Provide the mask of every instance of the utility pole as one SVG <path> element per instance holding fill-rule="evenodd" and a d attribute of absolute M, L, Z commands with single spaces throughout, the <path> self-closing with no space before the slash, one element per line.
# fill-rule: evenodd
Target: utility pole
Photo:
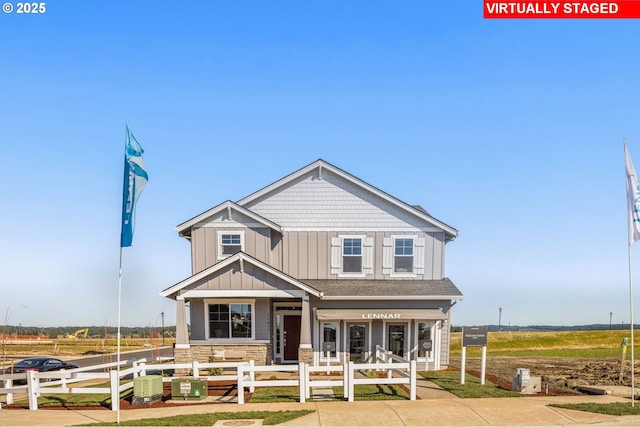
<path fill-rule="evenodd" d="M 499 310 L 499 316 L 498 329 L 498 333 L 502 332 L 501 331 L 501 319 L 502 311 L 502 307 L 500 307 Z"/>
<path fill-rule="evenodd" d="M 612 328 L 612 314 L 614 313 L 610 312 L 610 321 L 609 330 L 613 329 Z"/>

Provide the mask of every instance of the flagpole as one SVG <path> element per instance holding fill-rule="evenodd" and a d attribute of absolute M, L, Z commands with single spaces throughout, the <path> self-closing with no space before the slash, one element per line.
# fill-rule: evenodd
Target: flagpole
<path fill-rule="evenodd" d="M 118 285 L 118 303 L 117 326 L 117 368 L 118 388 L 118 392 L 117 394 L 118 398 L 118 402 L 112 402 L 112 404 L 116 404 L 117 410 L 117 424 L 121 423 L 120 422 L 120 409 L 119 394 L 120 372 L 121 350 L 121 304 L 122 282 L 122 259 L 123 251 L 121 245 L 120 249 L 119 262 Z"/>
<path fill-rule="evenodd" d="M 148 177 L 142 156 L 144 151 L 131 132 L 127 123 L 126 128 L 124 173 L 123 184 L 122 226 L 121 231 L 118 279 L 118 308 L 117 331 L 117 359 L 118 393 L 117 402 L 111 402 L 117 406 L 117 423 L 120 424 L 120 410 L 119 389 L 121 354 L 121 306 L 122 284 L 122 269 L 123 247 L 127 247 L 131 246 L 133 237 L 135 216 L 134 214 L 136 202 L 145 186 L 148 181 Z"/>
<path fill-rule="evenodd" d="M 625 154 L 625 169 L 627 192 L 628 235 L 628 253 L 629 285 L 630 323 L 631 345 L 631 401 L 632 407 L 635 406 L 635 354 L 634 331 L 634 316 L 633 293 L 632 266 L 631 245 L 640 239 L 640 186 L 632 160 L 628 152 L 626 137 L 623 141 Z"/>
<path fill-rule="evenodd" d="M 633 295 L 632 277 L 631 248 L 631 244 L 629 244 L 628 247 L 629 279 L 630 311 L 630 317 L 631 351 L 631 401 L 632 407 L 635 406 L 635 380 L 634 351 L 634 318 Z"/>

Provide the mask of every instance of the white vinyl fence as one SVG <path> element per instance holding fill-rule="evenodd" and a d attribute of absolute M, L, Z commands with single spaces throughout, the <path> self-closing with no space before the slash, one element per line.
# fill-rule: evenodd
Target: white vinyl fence
<path fill-rule="evenodd" d="M 116 362 L 74 369 L 51 372 L 40 372 L 30 371 L 25 373 L 0 375 L 0 380 L 3 384 L 0 395 L 6 395 L 6 404 L 14 403 L 14 394 L 24 394 L 28 396 L 30 410 L 38 410 L 37 397 L 46 394 L 111 394 L 112 411 L 118 411 L 120 393 L 133 388 L 133 378 L 144 375 L 151 370 L 182 372 L 189 372 L 188 377 L 205 378 L 209 381 L 236 382 L 238 391 L 238 404 L 244 404 L 244 390 L 254 391 L 255 387 L 276 387 L 291 386 L 299 388 L 300 403 L 311 397 L 311 387 L 321 387 L 344 386 L 344 398 L 350 401 L 354 400 L 354 386 L 358 384 L 403 384 L 408 386 L 411 400 L 416 400 L 416 361 L 409 361 L 387 354 L 387 363 L 367 363 L 324 366 L 310 366 L 306 364 L 255 366 L 253 361 L 247 362 L 177 363 L 165 363 L 172 358 L 154 358 L 122 361 L 119 373 Z M 256 380 L 256 373 L 288 373 L 284 379 Z M 355 374 L 387 370 L 386 377 L 365 377 Z M 90 380 L 103 380 L 109 387 L 91 387 L 85 383 Z M 334 378 L 318 377 L 320 372 L 328 374 L 335 372 L 343 374 Z M 207 370 L 223 369 L 224 375 L 207 375 Z M 169 382 L 176 377 L 163 377 L 163 382 Z M 121 381 L 129 375 L 133 377 L 131 381 Z M 27 382 L 14 385 L 14 381 Z M 101 370 L 107 372 L 95 372 Z"/>

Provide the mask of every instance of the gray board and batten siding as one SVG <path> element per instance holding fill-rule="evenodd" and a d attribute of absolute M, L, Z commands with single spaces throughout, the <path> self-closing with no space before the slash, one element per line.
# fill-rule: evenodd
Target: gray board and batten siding
<path fill-rule="evenodd" d="M 437 335 L 442 363 L 448 364 L 450 312 L 452 300 L 462 298 L 462 293 L 445 276 L 445 244 L 458 236 L 457 230 L 434 218 L 419 206 L 410 205 L 323 161 L 318 160 L 236 202 L 226 201 L 178 226 L 176 231 L 191 242 L 192 276 L 164 291 L 162 295 L 175 298 L 182 294 L 191 304 L 191 342 L 211 343 L 206 310 L 208 302 L 228 298 L 251 298 L 255 303 L 254 319 L 256 327 L 253 338 L 256 344 L 274 345 L 276 314 L 275 307 L 298 301 L 306 309 L 351 308 L 374 309 L 438 309 L 447 316 L 445 320 L 428 319 L 441 327 Z M 394 269 L 394 253 L 399 241 L 413 244 L 411 270 Z M 347 253 L 343 251 L 354 240 L 361 248 L 361 271 L 350 274 L 345 267 Z M 230 256 L 230 236 L 241 237 L 240 254 Z M 372 332 L 379 334 L 385 322 L 379 319 L 371 319 Z M 311 329 L 320 328 L 321 322 L 311 315 Z M 420 319 L 416 317 L 407 322 L 412 331 Z M 309 295 L 309 304 L 305 306 L 300 297 Z M 222 240 L 226 241 L 225 254 L 221 254 Z M 320 331 L 314 330 L 314 341 Z"/>
<path fill-rule="evenodd" d="M 408 277 L 394 277 L 384 270 L 388 262 L 385 258 L 385 242 L 393 236 L 405 235 L 422 239 L 424 243 L 421 259 L 422 273 L 410 278 L 417 280 L 437 280 L 444 277 L 444 233 L 428 232 L 371 232 L 303 231 L 285 232 L 282 239 L 274 231 L 264 228 L 216 227 L 213 223 L 194 229 L 192 236 L 192 249 L 193 275 L 219 262 L 219 234 L 225 232 L 243 231 L 244 241 L 244 252 L 261 261 L 299 279 L 334 279 L 340 276 L 332 260 L 332 250 L 336 251 L 335 239 L 345 236 L 361 236 L 370 241 L 371 259 L 369 264 L 364 260 L 365 274 L 363 278 L 377 280 L 388 279 L 392 277 L 396 280 L 408 279 Z"/>

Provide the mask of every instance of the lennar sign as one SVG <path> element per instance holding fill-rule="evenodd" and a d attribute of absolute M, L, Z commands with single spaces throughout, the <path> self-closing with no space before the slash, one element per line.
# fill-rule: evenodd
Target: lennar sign
<path fill-rule="evenodd" d="M 399 313 L 365 313 L 361 314 L 361 319 L 399 319 L 401 318 L 401 314 Z"/>
<path fill-rule="evenodd" d="M 444 320 L 448 317 L 444 312 L 439 309 L 388 309 L 374 309 L 316 309 L 316 318 L 319 320 L 334 320 L 338 319 L 347 320 L 374 320 L 378 319 L 385 320 L 413 319 L 430 320 Z"/>

